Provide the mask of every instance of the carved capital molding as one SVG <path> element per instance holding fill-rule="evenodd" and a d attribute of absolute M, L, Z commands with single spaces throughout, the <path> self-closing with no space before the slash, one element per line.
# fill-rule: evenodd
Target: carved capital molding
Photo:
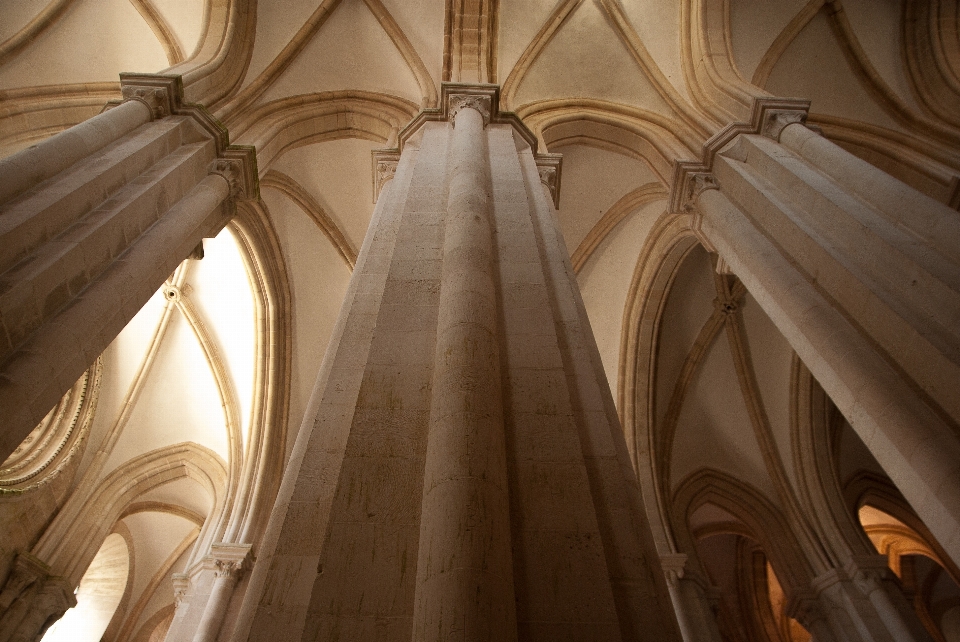
<path fill-rule="evenodd" d="M 131 100 L 136 100 L 143 103 L 149 108 L 153 119 L 158 119 L 176 113 L 182 104 L 183 96 L 183 85 L 181 76 L 168 76 L 156 74 L 146 74 L 120 73 L 121 93 L 124 102 Z"/>
<path fill-rule="evenodd" d="M 444 82 L 441 87 L 440 107 L 423 109 L 397 135 L 396 148 L 375 151 L 373 157 L 374 197 L 375 203 L 383 184 L 391 178 L 395 169 L 390 167 L 388 156 L 393 156 L 398 160 L 406 143 L 419 132 L 425 123 L 438 121 L 451 122 L 459 110 L 469 107 L 480 111 L 484 119 L 484 124 L 510 125 L 518 138 L 518 145 L 526 144 L 534 155 L 539 171 L 543 168 L 549 168 L 541 173 L 541 181 L 550 188 L 555 207 L 558 207 L 560 182 L 560 154 L 538 153 L 538 139 L 515 113 L 500 110 L 500 86 L 491 84 L 473 84 Z M 379 159 L 384 160 L 384 166 L 380 166 Z"/>
<path fill-rule="evenodd" d="M 541 183 L 547 187 L 553 200 L 553 204 L 555 208 L 559 209 L 559 199 L 562 164 L 562 155 L 558 154 L 536 154 L 535 159 Z"/>
<path fill-rule="evenodd" d="M 215 575 L 218 577 L 238 577 L 244 567 L 243 561 L 231 560 L 222 560 L 218 559 L 214 561 L 215 567 Z"/>
<path fill-rule="evenodd" d="M 893 575 L 884 556 L 874 556 L 857 556 L 847 562 L 844 566 L 844 571 L 862 593 L 868 596 L 875 591 L 883 590 L 882 584 L 886 579 L 891 579 Z"/>
<path fill-rule="evenodd" d="M 171 578 L 173 587 L 175 609 L 178 609 L 186 596 L 190 584 L 189 575 L 184 573 L 174 573 Z"/>
<path fill-rule="evenodd" d="M 805 124 L 809 113 L 810 101 L 798 99 L 764 98 L 757 98 L 754 104 L 753 124 L 755 132 L 779 142 L 780 135 L 785 127 L 793 123 Z"/>
<path fill-rule="evenodd" d="M 209 171 L 210 174 L 218 175 L 225 179 L 229 186 L 230 196 L 231 199 L 244 198 L 244 188 L 242 178 L 242 167 L 240 162 L 233 160 L 218 158 L 212 162 Z"/>
<path fill-rule="evenodd" d="M 447 96 L 448 102 L 447 112 L 449 121 L 453 121 L 460 110 L 467 108 L 471 108 L 479 112 L 483 118 L 484 125 L 490 124 L 492 113 L 492 104 L 493 96 L 488 94 L 480 94 L 470 93 L 468 94 L 450 94 Z"/>
<path fill-rule="evenodd" d="M 393 179 L 399 165 L 400 153 L 398 149 L 381 149 L 372 151 L 373 169 L 373 185 L 374 191 L 373 198 L 373 202 L 376 203 L 384 186 L 388 181 Z"/>
<path fill-rule="evenodd" d="M 691 228 L 697 238 L 707 251 L 716 254 L 716 249 L 702 231 L 702 214 L 697 206 L 697 201 L 704 192 L 710 190 L 719 190 L 720 186 L 716 179 L 704 164 L 688 161 L 678 161 L 675 165 L 674 186 L 671 192 L 670 208 L 673 213 L 687 213 L 692 216 Z"/>
<path fill-rule="evenodd" d="M 675 213 L 686 212 L 690 194 L 687 181 L 690 174 L 711 173 L 715 155 L 742 135 L 758 134 L 766 136 L 778 141 L 783 129 L 793 123 L 805 124 L 811 101 L 801 99 L 781 98 L 756 98 L 754 102 L 751 123 L 730 123 L 704 142 L 701 160 L 680 160 L 675 162 L 670 201 L 671 212 Z"/>
<path fill-rule="evenodd" d="M 695 172 L 687 175 L 685 179 L 683 210 L 687 211 L 691 211 L 696 208 L 696 204 L 701 195 L 708 190 L 719 190 L 720 186 L 714 175 L 707 172 Z"/>
<path fill-rule="evenodd" d="M 251 545 L 227 544 L 213 544 L 208 558 L 216 577 L 236 580 L 243 574 L 252 563 L 251 556 Z"/>
<path fill-rule="evenodd" d="M 68 609 L 76 606 L 77 600 L 72 587 L 65 579 L 57 577 L 47 578 L 37 595 L 35 606 L 40 613 L 46 616 L 45 621 L 52 616 L 58 619 Z"/>
<path fill-rule="evenodd" d="M 120 73 L 122 101 L 113 101 L 106 104 L 105 110 L 116 106 L 127 100 L 137 100 L 148 106 L 154 119 L 175 115 L 190 117 L 205 132 L 211 137 L 215 144 L 218 158 L 239 162 L 241 166 L 238 198 L 257 200 L 259 196 L 259 184 L 255 148 L 251 146 L 229 144 L 229 133 L 224 125 L 199 104 L 185 103 L 182 77 L 178 75 Z"/>
<path fill-rule="evenodd" d="M 170 114 L 167 108 L 167 102 L 165 92 L 160 89 L 146 89 L 131 87 L 124 87 L 121 94 L 124 102 L 133 100 L 138 101 L 147 106 L 150 111 L 152 119 L 157 119 L 162 118 Z"/>
<path fill-rule="evenodd" d="M 675 553 L 673 554 L 665 554 L 660 556 L 661 566 L 668 582 L 671 586 L 675 587 L 679 584 L 679 580 L 683 578 L 685 574 L 685 567 L 688 557 L 685 553 Z"/>

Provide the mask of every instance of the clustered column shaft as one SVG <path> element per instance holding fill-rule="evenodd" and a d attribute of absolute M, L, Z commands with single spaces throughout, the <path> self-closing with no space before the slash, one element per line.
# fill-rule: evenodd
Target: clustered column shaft
<path fill-rule="evenodd" d="M 462 108 L 456 116 L 452 140 L 450 180 L 444 236 L 442 277 L 428 441 L 425 466 L 413 636 L 417 640 L 507 640 L 516 638 L 507 483 L 500 376 L 494 255 L 487 189 L 487 175 L 483 117 L 476 109 Z"/>

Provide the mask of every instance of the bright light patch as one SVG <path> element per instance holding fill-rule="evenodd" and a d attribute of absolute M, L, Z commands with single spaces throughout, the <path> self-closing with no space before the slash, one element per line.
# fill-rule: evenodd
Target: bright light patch
<path fill-rule="evenodd" d="M 122 598 L 127 582 L 129 567 L 129 556 L 127 546 L 123 537 L 117 534 L 111 534 L 106 539 L 84 575 L 76 592 L 77 606 L 67 611 L 64 616 L 50 627 L 43 636 L 42 642 L 98 642 L 106 630 Z"/>
<path fill-rule="evenodd" d="M 239 405 L 242 435 L 245 444 L 248 436 L 252 406 L 255 360 L 256 355 L 254 301 L 246 268 L 235 235 L 227 227 L 216 238 L 204 240 L 204 258 L 200 261 L 192 261 L 186 280 L 193 290 L 189 296 L 205 321 L 208 329 L 213 336 L 232 380 Z"/>

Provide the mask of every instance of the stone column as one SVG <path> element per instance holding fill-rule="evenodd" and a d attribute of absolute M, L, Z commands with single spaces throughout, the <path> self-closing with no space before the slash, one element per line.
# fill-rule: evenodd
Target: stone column
<path fill-rule="evenodd" d="M 509 513 L 500 373 L 494 257 L 488 198 L 489 185 L 482 105 L 473 97 L 474 104 L 465 101 L 455 116 L 449 163 L 450 182 L 445 225 L 434 372 L 425 465 L 413 638 L 417 640 L 516 640 L 516 624 L 510 544 Z"/>
<path fill-rule="evenodd" d="M 127 87 L 123 103 L 73 127 L 7 158 L 0 160 L 0 174 L 4 179 L 0 184 L 0 203 L 4 203 L 30 188 L 68 168 L 85 157 L 97 151 L 157 117 L 168 115 L 167 97 L 163 89 L 157 88 L 150 90 Z"/>
<path fill-rule="evenodd" d="M 787 607 L 787 612 L 789 616 L 795 619 L 806 628 L 811 635 L 811 642 L 845 642 L 845 638 L 837 638 L 833 632 L 826 616 L 816 597 L 815 595 L 809 595 L 795 596 L 791 597 Z"/>
<path fill-rule="evenodd" d="M 680 640 L 668 591 L 643 514 L 641 499 L 602 366 L 553 213 L 561 159 L 536 153 L 536 139 L 514 115 L 499 112 L 497 87 L 444 84 L 440 108 L 425 110 L 398 135 L 399 148 L 374 154 L 376 185 L 384 184 L 249 582 L 233 640 L 385 641 L 436 640 Z"/>
<path fill-rule="evenodd" d="M 709 587 L 703 577 L 686 569 L 687 555 L 681 553 L 668 556 L 661 556 L 661 563 L 667 578 L 667 582 L 684 642 L 718 642 L 722 640 L 716 620 L 716 615 L 708 593 L 711 588 L 716 591 L 716 587 Z"/>
<path fill-rule="evenodd" d="M 250 545 L 237 545 L 217 544 L 212 547 L 211 554 L 213 558 L 215 579 L 192 642 L 215 642 L 222 626 L 237 583 L 248 564 L 250 549 Z"/>
<path fill-rule="evenodd" d="M 254 150 L 229 146 L 226 131 L 201 108 L 183 104 L 180 77 L 122 74 L 124 102 L 84 123 L 0 163 L 0 279 L 7 285 L 0 289 L 0 311 L 4 332 L 0 337 L 0 405 L 5 413 L 0 439 L 0 460 L 9 455 L 108 345 L 176 267 L 207 236 L 215 235 L 234 213 L 236 199 L 257 196 Z"/>
<path fill-rule="evenodd" d="M 956 213 L 890 177 L 878 178 L 879 172 L 799 125 L 805 114 L 789 101 L 759 101 L 753 125 L 727 128 L 708 143 L 705 164 L 679 164 L 673 206 L 694 211 L 694 226 L 707 249 L 716 251 L 757 300 L 952 558 L 960 561 L 960 441 L 955 428 L 960 419 L 960 293 L 960 265 L 954 240 L 960 233 Z M 782 136 L 803 155 L 775 141 Z"/>
<path fill-rule="evenodd" d="M 849 560 L 844 570 L 862 594 L 867 596 L 877 617 L 894 640 L 908 642 L 932 642 L 931 637 L 922 624 L 911 605 L 907 603 L 892 572 L 888 566 L 886 558 L 882 556 Z"/>

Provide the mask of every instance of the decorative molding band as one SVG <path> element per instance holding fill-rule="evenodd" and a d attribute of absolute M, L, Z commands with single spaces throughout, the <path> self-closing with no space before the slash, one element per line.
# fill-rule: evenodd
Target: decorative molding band
<path fill-rule="evenodd" d="M 107 102 L 104 111 L 129 100 L 138 100 L 149 108 L 154 119 L 172 115 L 189 116 L 214 139 L 218 158 L 237 163 L 236 184 L 231 183 L 231 197 L 246 200 L 257 200 L 259 196 L 259 182 L 255 147 L 229 144 L 228 129 L 202 105 L 184 102 L 184 87 L 181 75 L 121 73 L 120 78 L 122 100 Z"/>
<path fill-rule="evenodd" d="M 252 565 L 253 559 L 251 552 L 252 544 L 236 544 L 216 543 L 211 545 L 209 554 L 201 561 L 202 568 L 213 570 L 217 577 L 231 576 L 238 577 Z"/>
<path fill-rule="evenodd" d="M 485 126 L 490 123 L 492 105 L 491 96 L 487 92 L 479 93 L 466 92 L 446 94 L 448 119 L 452 121 L 461 110 L 467 108 L 471 108 L 477 111 L 482 115 Z"/>
<path fill-rule="evenodd" d="M 465 107 L 477 108 L 484 116 L 484 124 L 507 124 L 513 127 L 517 134 L 529 145 L 538 167 L 547 169 L 546 175 L 555 175 L 547 179 L 554 184 L 545 183 L 551 190 L 555 207 L 559 201 L 561 163 L 559 154 L 538 153 L 538 141 L 536 136 L 514 112 L 500 110 L 500 86 L 491 84 L 469 84 L 444 82 L 442 86 L 439 107 L 423 109 L 398 133 L 397 147 L 373 150 L 373 166 L 375 201 L 383 185 L 389 178 L 389 159 L 399 159 L 405 143 L 427 122 L 451 122 L 459 110 Z M 385 174 L 378 180 L 381 168 Z M 383 159 L 384 166 L 380 165 L 379 159 Z M 540 180 L 544 180 L 543 172 Z"/>
<path fill-rule="evenodd" d="M 139 100 L 148 106 L 155 119 L 177 113 L 183 105 L 183 84 L 181 76 L 174 76 L 157 74 L 121 73 L 120 79 L 123 101 L 130 100 Z"/>
<path fill-rule="evenodd" d="M 559 202 L 560 186 L 562 163 L 562 154 L 536 154 L 535 159 L 541 181 L 549 190 L 553 200 L 554 207 L 559 210 Z"/>
<path fill-rule="evenodd" d="M 373 202 L 376 203 L 384 185 L 388 181 L 393 179 L 397 170 L 399 164 L 400 156 L 399 150 L 395 149 L 378 149 L 372 151 L 373 173 Z"/>
<path fill-rule="evenodd" d="M 209 173 L 215 175 L 221 176 L 229 184 L 230 196 L 231 199 L 243 198 L 245 193 L 242 178 L 242 162 L 231 159 L 218 158 L 211 163 Z"/>
<path fill-rule="evenodd" d="M 781 133 L 787 125 L 795 123 L 805 124 L 809 113 L 810 101 L 805 99 L 783 98 L 756 98 L 754 102 L 753 111 L 750 123 L 731 123 L 719 131 L 704 143 L 702 151 L 702 161 L 679 160 L 674 163 L 674 172 L 669 205 L 671 212 L 677 213 L 687 210 L 695 200 L 704 190 L 717 187 L 714 180 L 712 184 L 705 178 L 692 179 L 694 175 L 711 175 L 715 155 L 739 136 L 746 134 L 761 135 L 778 141 Z"/>
<path fill-rule="evenodd" d="M 18 495 L 37 489 L 57 479 L 84 448 L 95 413 L 100 389 L 102 372 L 102 357 L 98 357 L 94 363 L 65 395 L 59 403 L 0 467 L 0 496 L 11 494 Z"/>

